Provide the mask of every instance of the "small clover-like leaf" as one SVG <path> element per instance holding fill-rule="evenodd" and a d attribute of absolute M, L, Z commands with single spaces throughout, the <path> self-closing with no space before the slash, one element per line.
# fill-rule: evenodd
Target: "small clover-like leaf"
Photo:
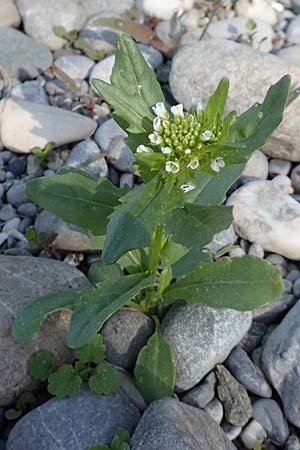
<path fill-rule="evenodd" d="M 63 364 L 57 371 L 49 376 L 49 382 L 48 389 L 49 393 L 58 397 L 59 398 L 69 397 L 74 395 L 78 393 L 80 389 L 81 383 L 82 385 L 82 380 L 79 375 L 76 375 L 74 369 L 71 365 L 67 364 Z"/>
<path fill-rule="evenodd" d="M 76 361 L 75 365 L 74 366 L 74 373 L 79 376 L 82 380 L 83 382 L 87 381 L 87 380 L 92 369 L 91 368 L 91 367 L 85 364 L 80 361 Z"/>
<path fill-rule="evenodd" d="M 111 448 L 106 445 L 101 444 L 98 444 L 94 445 L 90 447 L 89 446 L 87 450 L 111 450 L 109 449 Z"/>
<path fill-rule="evenodd" d="M 98 363 L 104 360 L 105 352 L 105 346 L 103 342 L 102 337 L 99 333 L 90 339 L 83 347 L 79 348 L 74 352 L 79 361 L 85 364 L 90 363 Z"/>
<path fill-rule="evenodd" d="M 106 363 L 100 363 L 97 367 L 96 374 L 91 377 L 89 381 L 89 386 L 91 390 L 97 394 L 102 395 L 111 395 L 117 392 L 119 385 L 119 378 L 117 372 L 110 364 Z"/>
<path fill-rule="evenodd" d="M 30 359 L 28 363 L 27 371 L 28 375 L 32 377 L 33 379 L 38 380 L 44 381 L 48 379 L 48 377 L 52 372 L 56 362 L 55 356 L 50 352 L 46 350 L 40 350 L 35 353 Z"/>
<path fill-rule="evenodd" d="M 129 444 L 130 442 L 130 435 L 126 429 L 122 428 L 118 428 L 115 436 L 112 441 L 111 446 L 111 450 L 130 450 Z"/>
<path fill-rule="evenodd" d="M 67 32 L 64 26 L 58 25 L 56 26 L 54 26 L 53 29 L 54 33 L 59 37 L 64 38 L 66 38 Z"/>
<path fill-rule="evenodd" d="M 7 420 L 14 420 L 20 417 L 22 413 L 22 411 L 21 410 L 17 410 L 13 408 L 10 409 L 9 409 L 5 412 L 5 416 Z"/>
<path fill-rule="evenodd" d="M 36 399 L 34 395 L 30 392 L 24 391 L 26 392 L 21 393 L 16 402 L 16 409 L 22 411 L 26 409 L 27 407 L 32 406 L 36 403 Z"/>

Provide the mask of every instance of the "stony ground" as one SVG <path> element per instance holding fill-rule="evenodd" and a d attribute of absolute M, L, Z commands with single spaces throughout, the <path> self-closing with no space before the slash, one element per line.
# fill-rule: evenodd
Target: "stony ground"
<path fill-rule="evenodd" d="M 300 0 L 224 0 L 214 12 L 213 2 L 185 0 L 142 0 L 137 4 L 130 0 L 0 0 L 0 177 L 0 450 L 84 450 L 91 444 L 110 441 L 116 427 L 123 426 L 133 433 L 132 450 L 217 450 L 252 449 L 257 442 L 264 442 L 267 449 L 300 450 L 300 132 L 299 118 L 300 102 L 296 89 L 300 82 Z M 120 372 L 122 380 L 120 393 L 109 397 L 96 396 L 85 390 L 75 397 L 61 401 L 48 399 L 43 391 L 39 393 L 41 405 L 16 422 L 8 422 L 4 417 L 4 410 L 12 405 L 20 392 L 38 388 L 26 374 L 27 359 L 40 347 L 55 351 L 58 361 L 67 361 L 72 357 L 64 342 L 69 318 L 65 312 L 53 317 L 44 328 L 39 339 L 26 346 L 16 343 L 10 334 L 12 320 L 23 305 L 36 297 L 58 289 L 76 289 L 90 285 L 85 275 L 90 265 L 99 258 L 87 235 L 30 202 L 25 192 L 26 181 L 34 177 L 52 175 L 63 166 L 80 167 L 96 177 L 107 176 L 116 185 L 134 187 L 140 180 L 132 167 L 134 156 L 123 141 L 124 134 L 111 117 L 109 106 L 97 97 L 90 84 L 91 78 L 109 79 L 114 60 L 115 43 L 119 33 L 112 28 L 97 26 L 92 21 L 98 17 L 118 17 L 122 15 L 154 28 L 158 37 L 171 51 L 168 55 L 149 45 L 141 45 L 142 52 L 155 70 L 169 101 L 182 103 L 188 109 L 192 97 L 198 97 L 205 102 L 222 76 L 227 75 L 231 80 L 230 106 L 242 111 L 264 95 L 268 86 L 285 73 L 292 74 L 294 96 L 286 110 L 284 122 L 263 149 L 255 152 L 241 177 L 230 192 L 228 204 L 234 205 L 234 226 L 217 236 L 209 247 L 214 253 L 228 245 L 233 246 L 229 256 L 255 255 L 274 264 L 284 277 L 284 295 L 273 304 L 252 314 L 232 311 L 216 311 L 203 306 L 175 305 L 164 317 L 161 328 L 171 344 L 177 375 L 177 398 L 156 401 L 144 412 L 146 405 L 125 371 Z M 106 323 L 102 332 L 107 349 L 107 359 L 130 373 L 139 351 L 153 331 L 153 322 L 143 314 L 120 311 Z M 80 51 L 52 32 L 55 25 L 62 25 L 68 30 L 76 29 L 89 47 Z M 34 146 L 44 148 L 48 142 L 55 142 L 56 148 L 40 163 L 32 152 Z M 176 7 L 181 18 L 170 20 Z"/>

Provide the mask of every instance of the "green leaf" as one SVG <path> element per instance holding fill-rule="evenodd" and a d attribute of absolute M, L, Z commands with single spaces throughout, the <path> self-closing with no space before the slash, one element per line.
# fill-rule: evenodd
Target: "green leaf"
<path fill-rule="evenodd" d="M 101 235 L 105 234 L 107 221 L 107 217 L 114 211 L 114 207 L 118 204 L 119 197 L 125 192 L 120 190 L 113 185 L 108 180 L 104 179 L 99 182 L 79 171 L 75 172 L 71 171 L 67 173 L 55 176 L 44 177 L 31 180 L 27 183 L 26 191 L 31 200 L 43 208 L 50 211 L 62 219 L 89 231 L 95 235 Z"/>
<path fill-rule="evenodd" d="M 204 114 L 205 119 L 209 125 L 213 124 L 215 121 L 219 121 L 223 116 L 227 100 L 229 87 L 229 82 L 228 78 L 223 77 L 220 81 L 216 90 L 209 100 L 205 109 Z"/>
<path fill-rule="evenodd" d="M 16 409 L 19 410 L 23 411 L 27 408 L 36 404 L 36 399 L 32 392 L 25 391 L 20 394 L 16 402 Z"/>
<path fill-rule="evenodd" d="M 105 354 L 105 346 L 101 335 L 97 334 L 90 339 L 84 346 L 75 350 L 75 354 L 79 361 L 85 364 L 92 363 L 98 363 L 104 360 Z"/>
<path fill-rule="evenodd" d="M 117 45 L 115 64 L 111 76 L 111 85 L 100 80 L 92 80 L 92 85 L 104 98 L 113 108 L 115 113 L 121 121 L 126 124 L 124 128 L 130 137 L 131 134 L 144 136 L 152 131 L 152 122 L 154 115 L 151 108 L 155 103 L 164 101 L 164 97 L 154 72 L 149 66 L 134 41 L 128 35 L 122 34 L 118 40 Z M 145 142 L 143 138 L 136 140 L 134 151 L 139 144 Z"/>
<path fill-rule="evenodd" d="M 121 427 L 118 427 L 117 429 L 116 436 L 119 437 L 120 441 L 126 443 L 130 444 L 131 437 L 130 436 L 129 432 L 125 429 Z"/>
<path fill-rule="evenodd" d="M 171 183 L 164 183 L 158 175 L 152 181 L 140 188 L 137 188 L 121 199 L 125 203 L 110 216 L 107 228 L 107 235 L 102 256 L 103 260 L 108 264 L 111 264 L 118 260 L 125 252 L 132 249 L 146 247 L 149 243 L 152 235 L 158 225 L 164 225 L 166 215 L 171 211 L 182 204 L 184 195 L 179 192 L 172 191 L 172 187 Z"/>
<path fill-rule="evenodd" d="M 14 420 L 18 418 L 22 415 L 22 411 L 21 410 L 17 410 L 13 408 L 10 409 L 9 409 L 5 412 L 5 416 L 7 420 Z"/>
<path fill-rule="evenodd" d="M 87 450 L 110 450 L 110 447 L 107 446 L 102 444 L 98 444 L 94 445 L 90 447 L 89 446 Z"/>
<path fill-rule="evenodd" d="M 122 277 L 124 275 L 122 271 L 120 266 L 117 264 L 106 265 L 103 261 L 97 261 L 96 263 L 92 264 L 92 265 L 89 270 L 88 275 L 88 279 L 95 285 L 103 281 L 115 281 Z"/>
<path fill-rule="evenodd" d="M 50 352 L 46 350 L 40 350 L 33 355 L 28 362 L 27 371 L 28 375 L 32 377 L 33 379 L 38 380 L 44 381 L 48 379 L 48 377 L 53 370 L 55 366 L 56 360 L 55 356 Z"/>
<path fill-rule="evenodd" d="M 125 305 L 143 289 L 154 284 L 155 280 L 155 276 L 146 277 L 143 273 L 133 275 L 125 276 L 116 281 L 108 281 L 100 283 L 97 288 L 88 292 L 88 293 L 75 310 L 72 315 L 71 324 L 68 335 L 68 345 L 72 348 L 82 347 L 91 337 L 99 331 L 107 319 L 115 312 Z"/>
<path fill-rule="evenodd" d="M 180 258 L 172 267 L 173 278 L 179 278 L 191 272 L 193 272 L 196 267 L 201 263 L 208 263 L 212 262 L 211 256 L 208 253 L 204 252 L 200 249 L 195 248 L 190 250 L 187 254 Z"/>
<path fill-rule="evenodd" d="M 80 389 L 82 382 L 81 378 L 75 374 L 74 369 L 71 365 L 67 364 L 63 364 L 56 372 L 51 374 L 48 379 L 49 383 L 48 388 L 49 393 L 61 399 L 66 397 L 70 397 L 78 393 Z"/>
<path fill-rule="evenodd" d="M 212 241 L 214 235 L 229 227 L 232 222 L 232 208 L 224 206 L 211 206 L 192 204 L 188 204 L 186 203 L 183 208 L 172 211 L 167 220 L 167 232 L 173 235 L 173 239 L 188 248 L 196 247 L 200 248 Z"/>
<path fill-rule="evenodd" d="M 54 33 L 59 37 L 64 38 L 66 38 L 67 32 L 64 26 L 58 25 L 56 26 L 54 26 L 53 29 Z"/>
<path fill-rule="evenodd" d="M 80 37 L 75 40 L 74 44 L 73 44 L 76 49 L 83 49 L 85 48 L 87 44 L 86 45 L 86 40 L 82 37 Z"/>
<path fill-rule="evenodd" d="M 97 367 L 96 374 L 91 377 L 89 381 L 89 386 L 92 391 L 97 394 L 102 395 L 111 395 L 117 392 L 120 383 L 118 373 L 110 364 L 106 363 L 100 363 Z"/>
<path fill-rule="evenodd" d="M 246 256 L 248 257 L 232 258 L 225 257 L 213 263 L 202 264 L 197 267 L 195 271 L 173 284 L 169 286 L 163 294 L 163 299 L 166 300 L 184 299 L 187 303 L 192 304 L 201 303 L 216 308 L 229 308 L 243 311 L 247 311 L 255 309 L 270 303 L 281 296 L 282 292 L 282 281 L 281 276 L 278 270 L 268 263 L 258 258 Z"/>
<path fill-rule="evenodd" d="M 149 339 L 146 346 L 142 348 L 138 356 L 134 372 L 138 387 L 145 400 L 150 403 L 163 397 L 172 395 L 175 382 L 175 372 L 170 347 L 167 341 L 158 330 Z"/>
<path fill-rule="evenodd" d="M 185 255 L 187 254 L 189 250 L 185 247 L 184 246 L 169 239 L 168 239 L 166 243 L 161 252 L 161 265 L 163 269 L 167 268 L 173 265 Z"/>

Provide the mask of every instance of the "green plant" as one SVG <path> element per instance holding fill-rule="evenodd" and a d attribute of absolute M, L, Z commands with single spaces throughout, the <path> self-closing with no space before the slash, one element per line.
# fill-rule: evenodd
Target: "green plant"
<path fill-rule="evenodd" d="M 117 44 L 117 52 L 110 85 L 97 79 L 93 81 L 94 87 L 114 109 L 113 117 L 128 135 L 126 142 L 135 153 L 136 161 L 135 165 L 145 184 L 129 192 L 116 188 L 106 179 L 97 180 L 78 170 L 64 169 L 54 176 L 31 180 L 27 184 L 27 195 L 41 207 L 82 228 L 96 241 L 102 244 L 102 270 L 95 270 L 93 276 L 94 288 L 80 291 L 53 293 L 35 301 L 23 310 L 13 323 L 13 334 L 18 340 L 29 341 L 37 334 L 46 316 L 59 309 L 70 309 L 73 313 L 68 335 L 68 345 L 73 348 L 82 347 L 98 332 L 113 313 L 124 307 L 155 315 L 158 305 L 183 299 L 189 304 L 201 303 L 217 308 L 231 308 L 243 311 L 253 309 L 269 303 L 282 294 L 282 281 L 279 272 L 267 262 L 254 257 L 230 258 L 226 257 L 215 260 L 203 248 L 212 240 L 215 234 L 229 227 L 232 221 L 232 209 L 222 205 L 227 191 L 241 174 L 247 160 L 253 151 L 261 147 L 281 122 L 291 80 L 287 75 L 270 87 L 263 102 L 255 104 L 238 117 L 235 112 L 224 115 L 229 85 L 227 78 L 223 78 L 204 109 L 199 102 L 186 114 L 181 105 L 168 106 L 153 72 L 130 37 L 122 34 Z M 174 366 L 170 363 L 159 383 L 152 383 L 151 393 L 146 382 L 152 377 L 157 378 L 158 368 L 162 359 L 170 360 L 170 348 L 158 329 L 140 354 L 135 372 L 141 389 L 149 401 L 163 395 L 169 395 L 174 384 Z"/>
<path fill-rule="evenodd" d="M 130 450 L 130 435 L 127 430 L 123 429 L 125 428 L 118 428 L 114 437 L 111 443 L 111 446 L 103 445 L 105 444 L 100 444 L 94 445 L 88 448 L 87 450 Z"/>
<path fill-rule="evenodd" d="M 5 417 L 9 420 L 14 420 L 19 418 L 23 413 L 24 411 L 36 404 L 36 399 L 34 395 L 30 392 L 23 392 L 17 397 L 15 408 L 11 408 L 5 411 Z"/>
<path fill-rule="evenodd" d="M 119 385 L 119 378 L 115 369 L 109 363 L 104 362 L 105 350 L 101 335 L 97 334 L 90 339 L 83 347 L 76 349 L 75 354 L 78 360 L 73 364 L 64 364 L 60 365 L 53 354 L 46 350 L 41 350 L 35 353 L 28 362 L 27 372 L 33 379 L 44 381 L 48 380 L 48 389 L 49 393 L 59 398 L 71 396 L 79 392 L 83 382 L 87 382 L 91 390 L 97 394 L 108 395 L 115 393 L 118 389 Z"/>
<path fill-rule="evenodd" d="M 49 142 L 44 148 L 38 147 L 34 147 L 31 151 L 35 156 L 35 157 L 34 161 L 37 166 L 44 168 L 46 167 L 48 162 L 54 161 L 55 157 L 54 153 L 53 151 L 55 147 L 55 143 L 53 142 Z"/>

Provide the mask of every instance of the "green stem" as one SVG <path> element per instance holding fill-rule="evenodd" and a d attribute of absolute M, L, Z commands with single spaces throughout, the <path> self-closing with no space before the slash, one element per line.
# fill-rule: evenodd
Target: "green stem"
<path fill-rule="evenodd" d="M 156 229 L 156 230 L 152 239 L 150 248 L 149 252 L 148 273 L 150 274 L 154 274 L 157 272 L 160 260 L 160 255 L 163 242 L 164 233 L 164 229 L 162 225 L 159 225 Z"/>

